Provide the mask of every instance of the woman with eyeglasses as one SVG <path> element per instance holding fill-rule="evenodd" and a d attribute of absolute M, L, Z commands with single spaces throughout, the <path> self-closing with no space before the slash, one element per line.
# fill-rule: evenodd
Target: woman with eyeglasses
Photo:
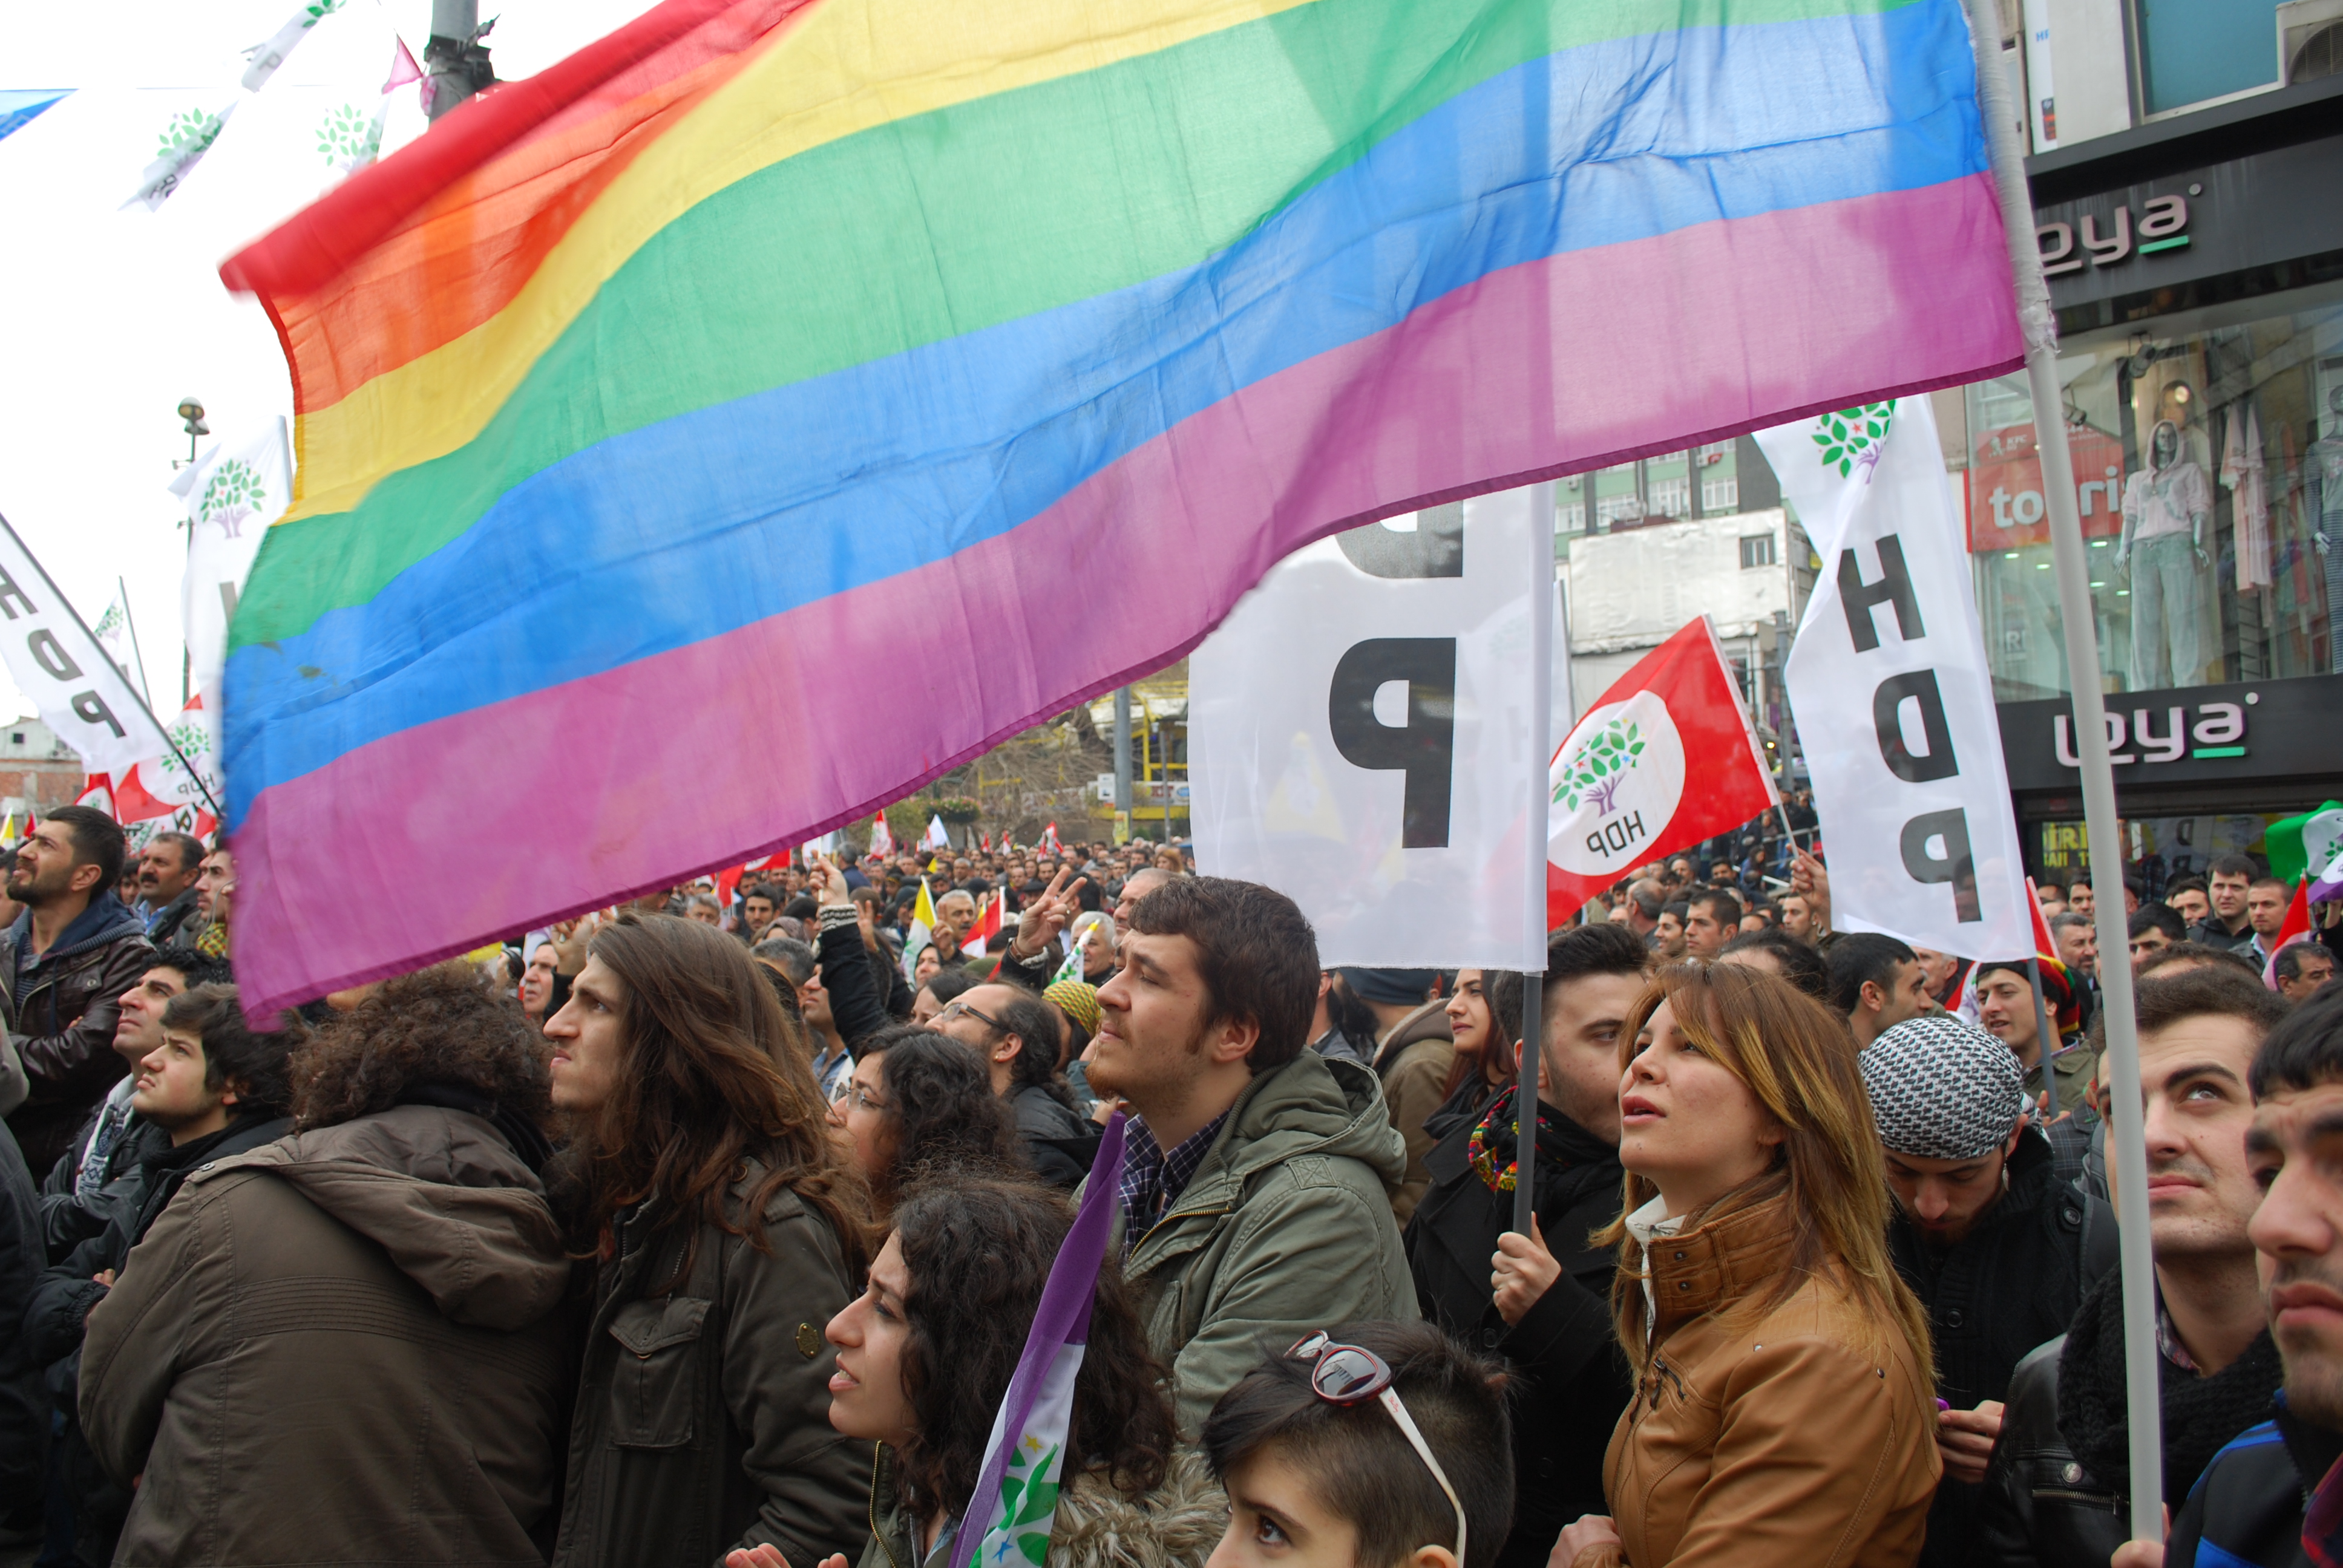
<path fill-rule="evenodd" d="M 1563 1532 L 1549 1568 L 1732 1564 L 1738 1568 L 1910 1568 L 1924 1543 L 1926 1513 L 1940 1476 L 1928 1322 L 1886 1252 L 1887 1184 L 1855 1043 L 1843 1019 L 1771 974 L 1733 965 L 1680 965 L 1658 973 L 1623 1025 L 1620 1160 L 1627 1171 L 1622 1218 L 1606 1234 L 1621 1250 L 1613 1301 L 1615 1332 L 1637 1374 L 1636 1392 L 1613 1434 L 1604 1476 L 1612 1516 L 1587 1516 Z"/>
<path fill-rule="evenodd" d="M 974 1542 L 951 1553 L 955 1532 L 974 1492 L 996 1413 L 1018 1362 L 1074 1210 L 1062 1198 L 1024 1182 L 940 1168 L 906 1195 L 861 1295 L 829 1322 L 830 1421 L 840 1432 L 880 1444 L 870 1492 L 870 1537 L 860 1568 L 960 1568 Z M 1200 1459 L 1181 1450 L 1164 1368 L 1154 1357 L 1111 1247 L 1100 1274 L 1072 1401 L 1066 1466 L 1047 1553 L 1050 1568 L 1201 1568 L 1222 1528 L 1223 1500 Z M 729 1555 L 727 1568 L 778 1568 L 779 1554 L 744 1551 Z M 845 1568 L 843 1556 L 804 1568 Z"/>
<path fill-rule="evenodd" d="M 989 1068 L 980 1054 L 960 1041 L 927 1030 L 900 1026 L 865 1039 L 845 1092 L 828 1110 L 832 1137 L 868 1181 L 877 1213 L 883 1221 L 919 1171 L 930 1164 L 985 1167 L 1011 1173 L 1026 1170 L 1012 1116 L 1006 1103 L 994 1094 Z"/>

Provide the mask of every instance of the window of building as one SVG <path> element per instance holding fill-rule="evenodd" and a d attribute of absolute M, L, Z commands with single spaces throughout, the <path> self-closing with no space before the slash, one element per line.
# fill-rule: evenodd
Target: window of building
<path fill-rule="evenodd" d="M 2278 71 L 2273 0 L 2137 0 L 2142 88 L 2146 111 L 2152 116 L 2275 84 Z"/>
<path fill-rule="evenodd" d="M 2343 592 L 2343 287 L 2328 286 L 2289 314 L 2255 315 L 2240 307 L 2221 324 L 2160 337 L 2151 323 L 2078 335 L 2061 344 L 2060 365 L 2106 691 L 2141 691 L 2343 672 L 2331 615 Z M 2023 378 L 2008 377 L 1965 389 L 1966 530 L 1997 700 L 2013 701 L 2063 696 L 2068 689 L 2041 476 Z"/>
<path fill-rule="evenodd" d="M 1739 541 L 1740 566 L 1744 570 L 1774 566 L 1777 560 L 1775 537 L 1770 534 L 1742 537 Z"/>

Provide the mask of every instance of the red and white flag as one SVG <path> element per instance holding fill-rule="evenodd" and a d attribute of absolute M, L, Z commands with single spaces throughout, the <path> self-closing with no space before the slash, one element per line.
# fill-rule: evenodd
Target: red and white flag
<path fill-rule="evenodd" d="M 1629 669 L 1579 721 L 1556 752 L 1550 769 L 1547 888 L 1548 926 L 1559 926 L 1596 894 L 1634 867 L 1735 829 L 1779 805 L 1779 798 L 1712 626 L 1704 617 L 1689 624 Z"/>
<path fill-rule="evenodd" d="M 751 859 L 719 872 L 716 879 L 719 902 L 728 907 L 733 902 L 738 888 L 750 871 L 765 869 L 778 862 L 785 865 L 788 861 L 789 851 L 785 849 L 767 856 Z"/>
<path fill-rule="evenodd" d="M 115 816 L 114 795 L 110 774 L 101 772 L 86 775 L 85 788 L 74 803 L 77 805 L 95 808 L 109 816 Z"/>
<path fill-rule="evenodd" d="M 2308 877 L 2298 880 L 2281 927 L 2270 947 L 2270 956 L 2264 966 L 2265 984 L 2274 990 L 2278 986 L 2276 961 L 2278 953 L 2294 942 L 2310 940 L 2312 936 L 2308 896 L 2310 882 Z"/>
<path fill-rule="evenodd" d="M 882 811 L 875 815 L 870 838 L 869 853 L 874 857 L 891 857 L 895 852 L 895 846 L 886 817 Z"/>
<path fill-rule="evenodd" d="M 961 951 L 971 957 L 986 956 L 990 941 L 1000 935 L 1002 928 L 1002 913 L 1008 896 L 1005 890 L 996 893 L 988 900 L 974 924 L 961 938 Z"/>
<path fill-rule="evenodd" d="M 1051 854 L 1062 853 L 1062 847 L 1059 839 L 1057 822 L 1051 821 L 1045 829 L 1040 846 L 1041 852 Z"/>

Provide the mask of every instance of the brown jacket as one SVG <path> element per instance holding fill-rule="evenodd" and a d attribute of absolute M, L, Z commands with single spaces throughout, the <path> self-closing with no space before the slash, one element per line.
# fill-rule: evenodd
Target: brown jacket
<path fill-rule="evenodd" d="M 1934 1438 L 1934 1389 L 1893 1322 L 1875 1315 L 1834 1279 L 1811 1277 L 1780 1305 L 1756 1318 L 1719 1312 L 1763 1291 L 1778 1277 L 1789 1241 L 1786 1198 L 1775 1198 L 1653 1245 L 1650 1266 L 1656 1350 L 1605 1455 L 1605 1492 L 1623 1547 L 1581 1551 L 1571 1568 L 1909 1568 L 1918 1558 L 1941 1466 Z"/>
<path fill-rule="evenodd" d="M 1404 1177 L 1391 1199 L 1394 1218 L 1403 1230 L 1432 1180 L 1424 1160 L 1439 1141 L 1425 1131 L 1423 1123 L 1443 1105 L 1454 1052 L 1445 1003 L 1435 1000 L 1423 1005 L 1393 1025 L 1379 1046 L 1376 1064 L 1393 1125 L 1404 1139 L 1407 1162 Z"/>
<path fill-rule="evenodd" d="M 538 1181 L 489 1122 L 461 1111 L 408 1104 L 199 1167 L 126 1261 L 118 1284 L 89 1313 L 80 1383 L 80 1418 L 96 1457 L 121 1483 L 142 1475 L 114 1561 L 127 1564 L 541 1564 L 558 1498 L 558 1443 L 568 1411 L 558 1306 L 571 1271 Z"/>

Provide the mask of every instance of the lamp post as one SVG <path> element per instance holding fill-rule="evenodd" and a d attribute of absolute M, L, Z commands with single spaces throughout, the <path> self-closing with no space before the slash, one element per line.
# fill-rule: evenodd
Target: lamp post
<path fill-rule="evenodd" d="M 175 462 L 175 467 L 189 465 L 196 461 L 197 438 L 210 433 L 205 419 L 206 410 L 200 400 L 191 396 L 181 400 L 176 410 L 183 421 L 183 427 L 189 439 L 189 455 L 185 463 Z"/>

